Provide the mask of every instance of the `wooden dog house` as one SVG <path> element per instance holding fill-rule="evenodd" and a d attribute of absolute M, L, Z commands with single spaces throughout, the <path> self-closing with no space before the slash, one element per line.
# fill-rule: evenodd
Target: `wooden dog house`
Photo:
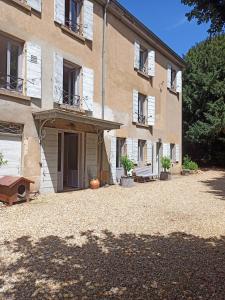
<path fill-rule="evenodd" d="M 6 202 L 7 203 L 11 206 L 12 204 L 21 200 L 21 199 L 25 199 L 28 202 L 30 198 L 30 184 L 35 182 L 30 180 L 23 177 L 5 176 L 0 176 L 0 201 Z"/>

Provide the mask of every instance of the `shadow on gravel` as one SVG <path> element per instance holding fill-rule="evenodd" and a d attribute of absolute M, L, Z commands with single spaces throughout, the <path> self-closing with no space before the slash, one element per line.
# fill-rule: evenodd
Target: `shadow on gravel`
<path fill-rule="evenodd" d="M 45 237 L 34 243 L 30 238 L 25 236 L 13 242 L 5 244 L 11 254 L 21 254 L 21 257 L 11 264 L 1 268 L 1 275 L 6 274 L 1 282 L 3 288 L 13 278 L 17 277 L 17 281 L 12 282 L 11 288 L 2 292 L 1 299 L 13 299 L 17 300 L 38 299 L 145 299 L 224 299 L 225 291 L 225 237 L 205 239 L 182 233 L 174 233 L 167 236 L 159 236 L 124 234 L 116 236 L 106 230 L 103 237 L 99 238 L 91 232 L 81 234 L 86 237 L 86 243 L 81 247 L 74 244 L 72 236 L 64 239 L 54 236 Z"/>
<path fill-rule="evenodd" d="M 221 177 L 211 179 L 204 181 L 200 181 L 203 183 L 207 185 L 210 189 L 211 190 L 206 192 L 209 193 L 213 194 L 218 197 L 222 199 L 223 200 L 225 200 L 225 172 L 223 172 Z"/>

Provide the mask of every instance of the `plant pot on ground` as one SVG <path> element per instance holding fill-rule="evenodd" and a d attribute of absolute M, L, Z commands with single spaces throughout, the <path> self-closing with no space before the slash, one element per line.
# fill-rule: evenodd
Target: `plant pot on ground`
<path fill-rule="evenodd" d="M 132 187 L 134 184 L 134 180 L 132 176 L 130 175 L 129 175 L 132 171 L 134 167 L 134 165 L 132 161 L 126 156 L 122 156 L 121 159 L 121 163 L 124 169 L 124 173 L 125 175 L 121 177 L 120 184 L 121 186 L 126 187 Z"/>
<path fill-rule="evenodd" d="M 169 171 L 170 167 L 171 169 L 171 162 L 170 158 L 166 157 L 162 157 L 161 159 L 161 163 L 163 170 L 160 174 L 160 180 L 170 180 L 172 177 L 170 172 Z"/>

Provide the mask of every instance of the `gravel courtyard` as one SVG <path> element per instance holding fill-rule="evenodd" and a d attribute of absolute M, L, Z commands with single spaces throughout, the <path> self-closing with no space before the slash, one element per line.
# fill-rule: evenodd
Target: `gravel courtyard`
<path fill-rule="evenodd" d="M 115 186 L 98 189 L 42 196 L 28 204 L 15 205 L 10 208 L 0 207 L 0 299 L 26 300 L 35 299 L 155 299 L 225 299 L 225 171 L 209 170 L 195 175 L 184 177 L 178 176 L 167 182 L 159 181 L 135 185 L 131 190 Z"/>

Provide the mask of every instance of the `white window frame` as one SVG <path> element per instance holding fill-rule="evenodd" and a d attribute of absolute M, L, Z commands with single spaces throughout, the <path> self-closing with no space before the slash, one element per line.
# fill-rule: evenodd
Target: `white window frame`
<path fill-rule="evenodd" d="M 68 68 L 69 76 L 68 80 L 69 78 L 68 95 L 68 102 L 70 102 L 73 100 L 72 97 L 76 96 L 80 97 L 81 94 L 80 83 L 81 67 L 77 65 L 67 61 L 68 60 L 63 60 L 63 69 L 64 67 Z M 62 103 L 64 104 L 68 104 L 72 106 L 75 105 L 76 107 L 76 104 L 70 103 L 65 103 L 64 94 L 63 97 Z M 72 84 L 75 86 L 73 86 L 74 92 L 72 96 Z M 64 85 L 64 77 L 63 79 L 63 87 Z"/>

